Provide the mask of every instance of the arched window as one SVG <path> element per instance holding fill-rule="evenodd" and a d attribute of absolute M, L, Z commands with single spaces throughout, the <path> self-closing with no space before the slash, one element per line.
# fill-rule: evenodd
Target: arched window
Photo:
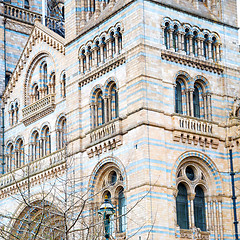
<path fill-rule="evenodd" d="M 7 145 L 6 154 L 7 152 L 6 157 L 6 171 L 9 172 L 13 170 L 14 162 L 14 155 L 13 144 L 11 143 Z"/>
<path fill-rule="evenodd" d="M 182 108 L 182 91 L 181 84 L 177 81 L 175 89 L 175 112 L 181 114 L 183 113 Z"/>
<path fill-rule="evenodd" d="M 173 47 L 175 51 L 178 51 L 178 26 L 176 25 L 174 26 L 173 37 Z"/>
<path fill-rule="evenodd" d="M 194 110 L 193 108 L 194 112 L 194 117 L 200 118 L 200 103 L 199 94 L 199 90 L 196 85 L 195 87 L 194 85 L 193 100 L 193 104 Z"/>
<path fill-rule="evenodd" d="M 180 183 L 178 186 L 178 194 L 176 200 L 177 221 L 177 225 L 178 224 L 180 228 L 185 229 L 189 229 L 188 204 L 187 194 L 187 190 L 184 184 Z"/>
<path fill-rule="evenodd" d="M 14 125 L 15 111 L 14 106 L 12 103 L 11 106 L 9 113 L 9 119 L 10 121 L 9 122 L 12 127 Z"/>
<path fill-rule="evenodd" d="M 21 167 L 24 163 L 24 152 L 23 141 L 22 139 L 18 139 L 16 146 L 16 168 Z"/>
<path fill-rule="evenodd" d="M 114 166 L 110 163 L 109 165 L 107 164 L 101 168 L 95 177 L 94 195 L 96 201 L 101 203 L 104 202 L 106 195 L 113 205 L 115 210 L 115 217 L 112 217 L 110 225 L 110 230 L 111 236 L 114 232 L 117 236 L 118 232 L 123 237 L 126 230 L 127 220 L 126 216 L 127 212 L 126 200 L 123 183 L 123 178 L 118 168 Z M 96 212 L 99 211 L 97 207 Z M 94 214 L 93 217 L 94 219 Z"/>
<path fill-rule="evenodd" d="M 113 57 L 116 52 L 116 43 L 114 35 L 114 32 L 111 32 L 110 36 L 111 48 L 111 57 Z"/>
<path fill-rule="evenodd" d="M 123 188 L 119 191 L 118 196 L 118 209 L 119 225 L 119 232 L 121 232 L 121 233 L 126 231 L 126 200 L 124 195 Z"/>
<path fill-rule="evenodd" d="M 66 119 L 65 117 L 61 117 L 59 121 L 58 120 L 57 133 L 57 149 L 61 149 L 65 147 L 66 139 Z"/>
<path fill-rule="evenodd" d="M 24 0 L 24 7 L 25 9 L 29 9 L 30 8 L 29 1 L 30 0 Z"/>
<path fill-rule="evenodd" d="M 15 105 L 15 124 L 19 123 L 18 122 L 18 112 L 19 114 L 18 102 L 16 102 Z"/>
<path fill-rule="evenodd" d="M 40 95 L 38 85 L 36 84 L 34 84 L 33 89 L 33 102 L 38 101 L 40 99 Z"/>
<path fill-rule="evenodd" d="M 35 160 L 39 158 L 40 156 L 40 144 L 39 133 L 36 131 L 35 130 L 32 136 L 32 141 L 31 152 L 32 160 Z"/>
<path fill-rule="evenodd" d="M 189 161 L 184 160 L 182 165 L 178 168 L 177 173 L 178 195 L 177 193 L 176 201 L 177 223 L 180 229 L 200 229 L 200 235 L 202 234 L 201 231 L 206 231 L 211 228 L 216 228 L 215 222 L 208 222 L 208 227 L 206 220 L 206 212 L 207 210 L 209 215 L 214 214 L 222 214 L 218 208 L 220 206 L 219 203 L 213 206 L 214 209 L 206 207 L 210 206 L 212 199 L 205 205 L 205 194 L 204 189 L 210 196 L 216 194 L 217 188 L 213 189 L 211 185 L 211 192 L 208 192 L 209 185 L 212 184 L 211 179 L 214 179 L 214 176 L 208 173 L 209 169 L 204 168 L 208 166 L 205 166 L 199 157 L 199 159 L 194 158 Z"/>
<path fill-rule="evenodd" d="M 80 57 L 81 72 L 81 73 L 85 73 L 86 71 L 86 57 L 85 50 L 82 50 Z"/>
<path fill-rule="evenodd" d="M 206 231 L 206 223 L 205 208 L 205 204 L 204 193 L 203 189 L 199 186 L 197 186 L 195 190 L 196 196 L 195 194 L 194 203 L 194 215 L 195 225 L 196 227 L 201 229 L 202 231 Z"/>
<path fill-rule="evenodd" d="M 61 95 L 64 99 L 66 96 L 66 75 L 64 72 L 62 76 L 61 87 Z"/>
<path fill-rule="evenodd" d="M 105 117 L 104 106 L 104 101 L 102 91 L 99 91 L 97 95 L 97 99 L 96 97 L 97 101 L 96 103 L 97 107 L 97 126 L 99 126 L 105 123 L 105 119 L 104 121 Z"/>
<path fill-rule="evenodd" d="M 41 148 L 42 154 L 42 156 L 46 156 L 50 154 L 51 152 L 51 138 L 50 131 L 48 126 L 45 126 L 43 129 L 43 133 L 42 144 Z"/>
<path fill-rule="evenodd" d="M 118 93 L 115 82 L 111 87 L 110 90 L 110 104 L 111 120 L 117 118 L 119 115 Z"/>

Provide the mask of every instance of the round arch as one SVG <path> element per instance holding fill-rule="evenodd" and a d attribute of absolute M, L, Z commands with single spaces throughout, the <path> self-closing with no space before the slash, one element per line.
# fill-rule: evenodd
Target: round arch
<path fill-rule="evenodd" d="M 186 160 L 193 158 L 197 158 L 201 160 L 197 163 L 211 173 L 213 182 L 212 183 L 214 186 L 214 188 L 219 195 L 220 193 L 221 195 L 222 191 L 221 177 L 218 170 L 216 166 L 210 158 L 206 155 L 200 152 L 194 151 L 187 151 L 180 155 L 176 161 L 172 169 L 171 178 L 172 176 L 172 182 L 173 186 L 176 186 L 176 177 L 177 171 L 180 165 Z"/>

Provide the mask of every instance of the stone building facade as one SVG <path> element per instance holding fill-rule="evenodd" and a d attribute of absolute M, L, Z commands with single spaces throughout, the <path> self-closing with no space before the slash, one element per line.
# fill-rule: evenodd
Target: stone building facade
<path fill-rule="evenodd" d="M 28 37 L 22 37 L 22 49 L 3 94 L 4 118 L 4 154 L 0 181 L 1 237 L 12 239 L 34 239 L 35 234 L 38 239 L 103 239 L 103 222 L 97 211 L 107 194 L 116 211 L 109 225 L 112 239 L 132 239 L 136 240 L 155 239 L 206 239 L 213 240 L 234 239 L 234 224 L 229 159 L 229 149 L 233 151 L 234 168 L 236 175 L 236 195 L 239 196 L 239 141 L 240 103 L 238 35 L 236 1 L 206 0 L 152 0 L 86 1 L 70 0 L 64 2 L 65 14 L 65 37 L 51 30 L 36 18 Z M 239 203 L 237 197 L 237 212 L 239 217 Z"/>

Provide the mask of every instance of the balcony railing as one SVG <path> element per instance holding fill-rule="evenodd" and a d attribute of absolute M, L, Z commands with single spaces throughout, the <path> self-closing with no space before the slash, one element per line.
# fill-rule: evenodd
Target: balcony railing
<path fill-rule="evenodd" d="M 193 118 L 186 116 L 187 117 L 181 116 L 174 116 L 175 128 L 175 129 L 184 130 L 191 132 L 205 134 L 212 134 L 213 132 L 213 128 L 212 124 L 206 121 L 207 120 Z"/>
<path fill-rule="evenodd" d="M 65 150 L 61 150 L 61 151 L 56 152 L 46 157 L 44 157 L 29 163 L 20 168 L 14 170 L 10 172 L 6 173 L 0 177 L 0 188 L 2 188 L 20 181 L 32 176 L 49 169 L 59 165 L 65 162 L 64 151 Z"/>
<path fill-rule="evenodd" d="M 33 26 L 35 18 L 42 19 L 42 15 L 38 13 L 31 11 L 27 9 L 15 6 L 12 5 L 8 3 L 4 3 L 4 15 L 13 19 L 23 21 L 29 24 L 32 24 Z M 52 30 L 57 33 L 61 36 L 64 37 L 65 33 L 64 26 L 64 19 L 57 18 L 53 17 L 46 16 L 46 21 L 45 19 L 46 25 L 46 26 Z"/>
<path fill-rule="evenodd" d="M 22 120 L 25 125 L 28 125 L 35 121 L 36 121 L 44 116 L 48 115 L 49 114 L 54 111 L 55 105 L 55 94 L 50 94 L 32 104 L 24 108 L 23 107 L 22 113 L 23 111 L 23 120 Z"/>
<path fill-rule="evenodd" d="M 90 143 L 92 143 L 100 140 L 103 139 L 107 138 L 113 135 L 115 135 L 121 132 L 121 120 L 117 119 L 115 119 L 111 121 L 101 126 L 100 126 L 93 130 L 92 131 L 90 134 Z"/>

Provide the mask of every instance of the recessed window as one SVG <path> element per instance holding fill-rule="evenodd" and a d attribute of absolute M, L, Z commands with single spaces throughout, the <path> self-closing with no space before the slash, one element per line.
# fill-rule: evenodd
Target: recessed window
<path fill-rule="evenodd" d="M 193 181 L 195 177 L 193 168 L 189 166 L 187 166 L 186 171 L 186 175 L 188 178 L 188 179 L 192 181 L 192 179 Z"/>
<path fill-rule="evenodd" d="M 109 176 L 110 184 L 113 185 L 117 182 L 117 173 L 114 171 L 112 171 Z"/>

